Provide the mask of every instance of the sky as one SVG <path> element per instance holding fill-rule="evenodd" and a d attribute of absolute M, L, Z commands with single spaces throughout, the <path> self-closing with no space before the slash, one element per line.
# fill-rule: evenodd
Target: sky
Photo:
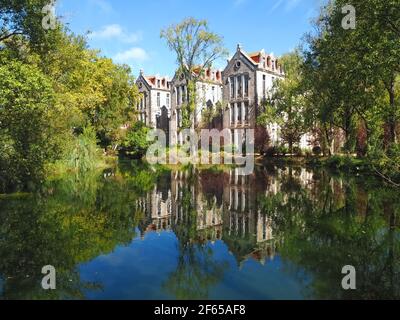
<path fill-rule="evenodd" d="M 225 46 L 231 54 L 235 52 L 238 42 L 246 52 L 253 52 L 263 49 L 267 52 L 279 56 L 292 50 L 301 43 L 302 38 L 305 33 L 312 30 L 311 20 L 317 16 L 322 0 L 139 0 L 57 0 L 56 14 L 75 34 L 88 34 L 88 43 L 91 48 L 101 50 L 102 55 L 111 58 L 116 62 L 128 64 L 132 69 L 133 74 L 137 76 L 142 68 L 147 75 L 158 75 L 172 77 L 177 66 L 174 53 L 169 50 L 164 39 L 160 39 L 160 31 L 172 24 L 178 23 L 187 17 L 191 17 L 208 20 L 210 29 L 223 37 Z M 226 65 L 226 61 L 216 61 L 215 68 L 223 69 Z"/>

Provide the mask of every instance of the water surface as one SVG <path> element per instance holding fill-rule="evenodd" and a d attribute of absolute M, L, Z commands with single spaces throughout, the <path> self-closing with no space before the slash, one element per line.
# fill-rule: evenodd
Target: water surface
<path fill-rule="evenodd" d="M 182 171 L 154 169 L 136 162 L 122 164 L 114 170 L 82 175 L 73 174 L 48 182 L 36 193 L 28 196 L 0 198 L 0 297 L 4 299 L 387 299 L 400 298 L 400 235 L 399 231 L 400 199 L 398 190 L 388 188 L 373 177 L 337 174 L 304 168 L 267 166 L 258 168 L 253 175 L 246 177 L 236 176 L 234 170 L 198 170 L 191 168 Z M 57 290 L 45 291 L 41 288 L 41 267 L 50 264 L 57 269 Z M 342 277 L 341 270 L 344 265 L 353 265 L 357 272 L 357 291 L 344 291 L 341 286 Z"/>

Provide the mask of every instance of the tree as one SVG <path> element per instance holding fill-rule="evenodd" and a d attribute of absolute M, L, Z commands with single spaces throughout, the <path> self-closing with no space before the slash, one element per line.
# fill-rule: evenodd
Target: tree
<path fill-rule="evenodd" d="M 210 31 L 207 20 L 197 20 L 193 18 L 186 18 L 180 23 L 169 27 L 161 31 L 161 38 L 165 39 L 169 48 L 176 54 L 178 67 L 178 74 L 183 76 L 186 82 L 188 91 L 186 104 L 182 109 L 182 120 L 183 126 L 188 128 L 194 125 L 194 115 L 196 104 L 196 82 L 204 77 L 205 71 L 212 66 L 213 62 L 220 58 L 225 56 L 227 53 L 222 44 L 222 37 Z"/>
<path fill-rule="evenodd" d="M 29 42 L 32 49 L 45 53 L 48 48 L 52 47 L 52 35 L 62 28 L 62 26 L 54 16 L 54 27 L 56 28 L 47 30 L 42 26 L 42 22 L 46 15 L 42 11 L 44 7 L 55 4 L 55 0 L 0 0 L 0 51 L 2 47 L 2 44 L 17 39 L 22 39 Z"/>
<path fill-rule="evenodd" d="M 132 156 L 132 157 L 140 159 L 145 155 L 147 150 L 151 146 L 151 142 L 147 140 L 147 136 L 150 128 L 146 127 L 142 122 L 136 122 L 133 127 L 129 128 L 129 130 L 126 135 L 122 143 L 122 150 L 127 154 Z"/>
<path fill-rule="evenodd" d="M 356 137 L 356 128 L 361 124 L 366 129 L 366 142 L 376 141 L 375 136 L 383 132 L 379 127 L 381 120 L 385 123 L 384 128 L 385 133 L 381 137 L 387 150 L 397 139 L 396 127 L 398 122 L 399 110 L 396 100 L 396 79 L 399 73 L 399 59 L 400 55 L 398 27 L 400 19 L 398 1 L 369 0 L 365 1 L 358 0 L 351 3 L 356 8 L 356 29 L 350 30 L 343 28 L 342 23 L 345 16 L 342 12 L 342 8 L 348 3 L 343 0 L 332 0 L 323 9 L 321 14 L 316 23 L 316 35 L 308 36 L 305 68 L 307 87 L 307 96 L 310 108 L 308 114 L 314 114 L 323 130 L 332 134 L 335 128 L 339 128 L 345 133 L 345 151 L 350 153 L 354 149 Z"/>
<path fill-rule="evenodd" d="M 14 191 L 27 188 L 31 182 L 38 182 L 43 178 L 45 162 L 55 159 L 52 135 L 54 132 L 51 127 L 50 112 L 54 102 L 54 92 L 51 85 L 51 81 L 36 68 L 17 61 L 9 61 L 5 64 L 0 66 L 0 117 L 0 191 Z"/>
<path fill-rule="evenodd" d="M 1 190 L 13 191 L 26 188 L 31 181 L 40 181 L 45 173 L 44 166 L 61 159 L 66 164 L 71 163 L 71 156 L 83 160 L 90 150 L 97 152 L 94 138 L 86 139 L 85 135 L 81 136 L 85 128 L 92 127 L 100 144 L 104 148 L 112 147 L 115 151 L 122 138 L 121 126 L 125 124 L 132 125 L 135 120 L 135 105 L 140 96 L 129 66 L 114 64 L 112 60 L 102 57 L 98 51 L 89 49 L 85 37 L 74 35 L 59 22 L 54 30 L 45 30 L 42 25 L 42 8 L 51 1 L 23 0 L 21 1 L 0 1 L 0 61 L 2 70 L 0 108 L 1 118 L 0 128 L 1 148 Z M 79 147 L 82 142 L 85 147 Z"/>
<path fill-rule="evenodd" d="M 295 51 L 285 55 L 280 59 L 285 71 L 285 78 L 281 80 L 275 80 L 271 94 L 271 98 L 264 113 L 260 119 L 266 124 L 277 121 L 281 126 L 281 138 L 288 144 L 290 154 L 293 154 L 293 146 L 300 142 L 302 135 L 306 133 L 304 110 L 305 101 L 304 94 L 302 90 L 302 72 L 301 68 L 303 61 L 299 51 Z"/>

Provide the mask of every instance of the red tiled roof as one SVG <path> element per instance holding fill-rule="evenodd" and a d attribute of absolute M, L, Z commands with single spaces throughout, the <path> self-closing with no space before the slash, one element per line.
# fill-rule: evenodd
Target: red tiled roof
<path fill-rule="evenodd" d="M 259 63 L 260 61 L 260 53 L 258 53 L 254 55 L 250 55 L 250 57 L 255 63 Z"/>
<path fill-rule="evenodd" d="M 146 77 L 148 81 L 152 83 L 154 85 L 155 85 L 156 77 L 152 76 L 147 76 L 149 77 Z"/>

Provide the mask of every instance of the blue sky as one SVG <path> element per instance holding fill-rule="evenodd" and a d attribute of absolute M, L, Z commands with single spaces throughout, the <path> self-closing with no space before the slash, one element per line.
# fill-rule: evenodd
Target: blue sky
<path fill-rule="evenodd" d="M 268 52 L 280 55 L 293 49 L 299 44 L 304 33 L 311 30 L 311 19 L 318 14 L 321 0 L 140 0 L 59 0 L 57 6 L 57 13 L 73 32 L 83 34 L 90 31 L 89 43 L 92 48 L 100 49 L 103 55 L 112 58 L 119 63 L 125 63 L 131 66 L 133 74 L 137 76 L 141 68 L 148 74 L 173 75 L 176 65 L 175 55 L 167 48 L 164 39 L 160 39 L 160 30 L 189 16 L 208 20 L 211 30 L 223 36 L 225 46 L 231 53 L 235 52 L 237 43 L 241 43 L 244 49 L 249 52 L 264 49 Z M 222 68 L 226 65 L 226 61 L 218 61 L 216 67 Z"/>

